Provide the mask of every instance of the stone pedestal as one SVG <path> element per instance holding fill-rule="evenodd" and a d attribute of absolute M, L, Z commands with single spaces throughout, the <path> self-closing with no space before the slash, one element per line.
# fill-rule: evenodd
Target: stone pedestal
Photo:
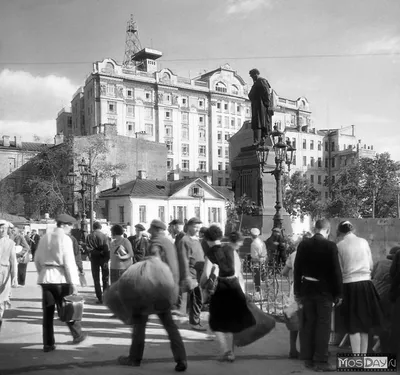
<path fill-rule="evenodd" d="M 274 224 L 273 218 L 276 212 L 275 208 L 276 200 L 276 183 L 274 175 L 267 173 L 262 173 L 260 167 L 256 152 L 257 146 L 247 146 L 241 148 L 237 156 L 231 161 L 232 169 L 232 174 L 231 178 L 236 201 L 245 194 L 259 207 L 259 210 L 251 215 L 244 215 L 242 225 L 242 231 L 246 234 L 251 228 L 256 227 L 260 229 L 264 239 L 269 237 Z M 267 145 L 270 149 L 267 162 L 263 169 L 268 172 L 275 170 L 275 154 L 269 139 Z M 283 219 L 283 227 L 285 235 L 292 234 L 292 229 L 290 217 L 282 207 L 281 212 Z"/>

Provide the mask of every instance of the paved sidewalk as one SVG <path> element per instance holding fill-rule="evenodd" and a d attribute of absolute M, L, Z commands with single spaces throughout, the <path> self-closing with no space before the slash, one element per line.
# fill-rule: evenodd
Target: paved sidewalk
<path fill-rule="evenodd" d="M 174 373 L 174 364 L 166 334 L 156 317 L 151 318 L 148 324 L 144 362 L 140 368 L 130 368 L 116 365 L 116 358 L 120 355 L 126 355 L 129 349 L 131 333 L 130 328 L 112 317 L 106 306 L 96 305 L 89 262 L 84 263 L 88 286 L 79 290 L 85 298 L 85 307 L 83 323 L 84 330 L 89 333 L 89 338 L 79 346 L 74 346 L 67 327 L 56 318 L 55 323 L 57 351 L 45 354 L 42 350 L 42 332 L 41 289 L 36 284 L 36 274 L 33 263 L 29 264 L 26 287 L 13 289 L 12 308 L 6 312 L 0 339 L 0 375 L 29 373 L 34 374 L 90 374 L 103 375 L 112 373 L 125 374 L 145 374 Z M 301 361 L 287 359 L 288 349 L 288 332 L 284 324 L 278 323 L 276 329 L 264 338 L 245 348 L 238 348 L 236 352 L 237 358 L 234 364 L 219 363 L 216 359 L 219 354 L 218 344 L 205 333 L 191 331 L 186 321 L 179 321 L 179 327 L 187 349 L 189 367 L 187 373 L 194 374 L 227 374 L 231 375 L 284 374 L 298 373 L 311 374 L 313 371 L 306 371 Z"/>

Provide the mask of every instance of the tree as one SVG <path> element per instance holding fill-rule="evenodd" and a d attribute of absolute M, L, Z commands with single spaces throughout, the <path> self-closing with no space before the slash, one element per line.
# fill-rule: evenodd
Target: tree
<path fill-rule="evenodd" d="M 297 171 L 288 178 L 286 175 L 283 182 L 284 187 L 283 204 L 287 212 L 294 217 L 302 217 L 309 215 L 313 218 L 320 216 L 324 210 L 324 206 L 320 200 L 320 194 L 300 171 Z"/>
<path fill-rule="evenodd" d="M 375 158 L 365 158 L 359 159 L 353 164 L 343 167 L 335 178 L 335 182 L 331 186 L 331 197 L 328 201 L 327 206 L 327 212 L 329 216 L 336 217 L 373 217 L 381 218 L 397 216 L 397 194 L 399 187 L 399 178 L 400 164 L 390 159 L 390 155 L 386 152 L 381 154 L 377 154 Z"/>
<path fill-rule="evenodd" d="M 255 208 L 255 202 L 252 202 L 250 198 L 244 193 L 240 198 L 235 201 L 230 200 L 226 203 L 227 215 L 227 220 L 230 225 L 230 231 L 236 230 L 240 231 L 242 226 L 243 218 L 244 213 L 249 215 L 253 213 Z M 238 229 L 237 227 L 238 224 Z"/>
<path fill-rule="evenodd" d="M 15 193 L 15 187 L 8 185 L 4 183 L 0 183 L 0 213 L 7 213 L 15 215 L 24 215 L 25 204 L 23 196 L 21 194 Z"/>

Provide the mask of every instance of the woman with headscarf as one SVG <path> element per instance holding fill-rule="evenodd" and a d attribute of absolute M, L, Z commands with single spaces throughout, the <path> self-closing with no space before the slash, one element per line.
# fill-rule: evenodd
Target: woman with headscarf
<path fill-rule="evenodd" d="M 380 326 L 383 314 L 380 305 L 379 296 L 371 280 L 371 273 L 373 266 L 372 254 L 368 243 L 366 240 L 355 235 L 353 225 L 348 221 L 343 221 L 339 224 L 337 234 L 340 239 L 337 244 L 343 280 L 343 305 L 339 308 L 347 333 L 349 333 L 352 352 L 364 354 L 367 353 L 368 345 L 368 334 L 372 328 Z"/>
<path fill-rule="evenodd" d="M 9 223 L 4 220 L 0 220 L 0 330 L 1 330 L 3 315 L 6 309 L 11 307 L 10 302 L 11 287 L 17 287 L 17 262 L 14 241 L 9 238 L 8 233 Z"/>
<path fill-rule="evenodd" d="M 217 283 L 215 290 L 210 299 L 209 316 L 209 321 L 210 329 L 215 333 L 217 338 L 224 353 L 221 360 L 231 362 L 235 360 L 234 352 L 233 333 L 238 333 L 256 324 L 255 319 L 247 304 L 245 295 L 242 288 L 240 279 L 241 269 L 241 263 L 237 251 L 243 243 L 243 238 L 239 232 L 232 232 L 229 236 L 229 243 L 223 246 L 221 245 L 222 231 L 218 226 L 212 224 L 205 234 L 205 238 L 210 249 L 208 253 L 208 258 L 211 263 L 216 265 L 219 269 Z"/>

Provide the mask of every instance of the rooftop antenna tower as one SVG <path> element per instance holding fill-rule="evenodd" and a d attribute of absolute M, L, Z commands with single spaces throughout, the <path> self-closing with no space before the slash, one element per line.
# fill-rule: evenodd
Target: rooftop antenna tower
<path fill-rule="evenodd" d="M 138 35 L 138 30 L 132 14 L 131 15 L 130 20 L 127 22 L 126 33 L 125 52 L 123 62 L 123 67 L 132 67 L 138 64 L 132 60 L 132 56 L 143 49 L 142 48 Z"/>

